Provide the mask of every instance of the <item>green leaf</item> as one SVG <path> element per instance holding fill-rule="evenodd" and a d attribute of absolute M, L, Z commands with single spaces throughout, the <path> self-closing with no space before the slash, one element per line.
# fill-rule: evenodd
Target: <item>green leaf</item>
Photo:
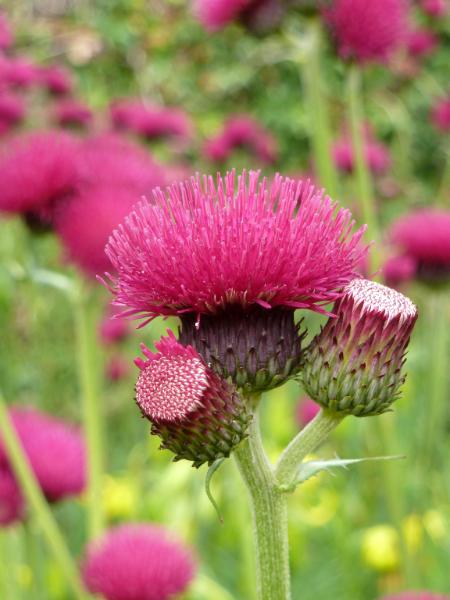
<path fill-rule="evenodd" d="M 220 458 L 213 463 L 209 468 L 205 480 L 205 490 L 207 495 L 217 514 L 219 520 L 222 525 L 224 521 L 217 504 L 211 492 L 210 485 L 212 477 L 221 465 L 226 458 Z"/>

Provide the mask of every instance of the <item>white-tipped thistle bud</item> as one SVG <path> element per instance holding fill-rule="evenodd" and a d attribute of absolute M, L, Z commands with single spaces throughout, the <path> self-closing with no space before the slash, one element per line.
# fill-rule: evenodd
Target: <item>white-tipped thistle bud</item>
<path fill-rule="evenodd" d="M 333 315 L 307 348 L 301 378 L 307 394 L 326 409 L 343 415 L 368 416 L 380 414 L 386 411 L 399 395 L 399 389 L 405 378 L 402 372 L 405 353 L 417 316 L 417 308 L 409 299 L 398 292 L 378 283 L 362 279 L 354 279 L 344 290 L 342 297 L 335 302 Z"/>

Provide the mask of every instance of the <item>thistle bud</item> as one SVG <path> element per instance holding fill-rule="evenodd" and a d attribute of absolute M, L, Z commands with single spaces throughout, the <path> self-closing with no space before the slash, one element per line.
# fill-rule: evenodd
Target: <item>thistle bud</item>
<path fill-rule="evenodd" d="M 399 389 L 405 378 L 402 374 L 405 353 L 417 316 L 417 309 L 409 299 L 398 292 L 381 284 L 362 279 L 354 279 L 344 290 L 342 297 L 336 301 L 333 311 L 334 315 L 315 338 L 305 352 L 305 362 L 301 377 L 306 393 L 323 407 L 343 415 L 368 416 L 384 413 L 399 396 Z"/>
<path fill-rule="evenodd" d="M 198 467 L 205 463 L 211 464 L 219 458 L 227 457 L 236 446 L 246 435 L 251 416 L 243 400 L 234 387 L 211 370 L 192 346 L 184 346 L 178 343 L 173 333 L 169 331 L 168 337 L 163 338 L 156 345 L 158 352 L 153 353 L 142 344 L 141 349 L 148 360 L 136 359 L 136 364 L 141 370 L 136 386 L 136 401 L 142 413 L 152 423 L 151 434 L 159 436 L 162 440 L 161 449 L 170 449 L 175 455 L 174 460 L 186 459 L 193 461 L 193 466 Z"/>

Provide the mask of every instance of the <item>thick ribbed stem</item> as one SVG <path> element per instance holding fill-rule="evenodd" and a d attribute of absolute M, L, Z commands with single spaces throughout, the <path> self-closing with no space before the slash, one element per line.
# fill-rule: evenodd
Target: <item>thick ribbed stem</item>
<path fill-rule="evenodd" d="M 349 67 L 348 76 L 348 94 L 349 116 L 354 157 L 354 172 L 358 196 L 358 200 L 361 204 L 363 221 L 367 224 L 369 237 L 375 240 L 379 240 L 379 233 L 372 180 L 365 156 L 364 129 L 364 113 L 362 99 L 362 91 L 361 72 L 357 65 L 354 64 Z"/>
<path fill-rule="evenodd" d="M 240 472 L 249 492 L 251 504 L 256 555 L 257 599 L 262 600 L 287 600 L 291 598 L 290 585 L 286 496 L 277 489 L 272 469 L 265 454 L 261 440 L 257 413 L 255 413 L 248 437 L 234 450 L 234 456 Z"/>
<path fill-rule="evenodd" d="M 80 580 L 78 570 L 73 561 L 64 539 L 54 519 L 48 504 L 37 482 L 11 421 L 1 393 L 0 394 L 0 432 L 10 461 L 16 476 L 20 484 L 25 497 L 54 555 L 55 561 L 59 564 L 67 582 L 77 600 L 86 600 L 87 596 Z"/>
<path fill-rule="evenodd" d="M 326 78 L 320 76 L 324 69 L 321 63 L 321 40 L 322 34 L 320 21 L 312 19 L 308 33 L 309 51 L 303 66 L 303 78 L 309 114 L 309 122 L 314 160 L 320 185 L 324 187 L 326 191 L 331 197 L 336 198 L 337 194 L 337 176 L 331 153 L 331 139 L 328 110 L 324 87 Z"/>
<path fill-rule="evenodd" d="M 280 485 L 288 487 L 294 483 L 301 463 L 308 454 L 312 452 L 323 442 L 342 420 L 342 416 L 330 412 L 322 408 L 314 419 L 291 441 L 282 454 L 277 463 L 275 470 L 275 476 Z"/>
<path fill-rule="evenodd" d="M 97 359 L 96 344 L 96 324 L 92 301 L 81 283 L 80 289 L 74 296 L 74 307 L 77 345 L 78 363 L 83 409 L 83 421 L 88 453 L 88 488 L 87 492 L 88 510 L 88 531 L 90 539 L 98 537 L 104 529 L 104 517 L 102 507 L 103 448 L 103 436 L 102 419 L 100 403 L 100 389 L 99 376 L 100 366 Z"/>

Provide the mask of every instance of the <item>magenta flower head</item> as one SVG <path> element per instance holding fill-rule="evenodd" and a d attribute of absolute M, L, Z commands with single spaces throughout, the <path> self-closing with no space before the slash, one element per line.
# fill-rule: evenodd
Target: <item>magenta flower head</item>
<path fill-rule="evenodd" d="M 73 88 L 72 78 L 70 72 L 66 69 L 58 65 L 52 65 L 39 69 L 39 75 L 40 83 L 52 94 L 58 96 L 69 94 Z"/>
<path fill-rule="evenodd" d="M 182 320 L 181 343 L 195 347 L 207 364 L 211 363 L 225 377 L 231 376 L 239 386 L 253 385 L 260 389 L 280 384 L 299 367 L 301 357 L 299 327 L 294 321 L 295 308 L 309 308 L 323 313 L 323 305 L 337 298 L 341 287 L 354 277 L 357 265 L 367 250 L 359 244 L 364 228 L 352 234 L 353 222 L 349 211 L 341 209 L 307 182 L 298 182 L 277 176 L 270 185 L 255 172 L 244 173 L 237 180 L 233 171 L 224 178 L 198 177 L 169 187 L 166 195 L 160 190 L 155 190 L 153 202 L 143 201 L 113 234 L 105 250 L 118 274 L 109 278 L 116 305 L 129 308 L 124 314 L 151 319 L 159 315 L 178 315 Z"/>
<path fill-rule="evenodd" d="M 431 16 L 435 17 L 439 17 L 444 15 L 448 12 L 449 8 L 448 4 L 448 0 L 421 0 L 421 7 L 424 12 Z"/>
<path fill-rule="evenodd" d="M 88 106 L 81 102 L 70 98 L 59 100 L 55 108 L 55 119 L 58 124 L 63 127 L 77 127 L 84 128 L 90 125 L 93 116 L 92 112 Z"/>
<path fill-rule="evenodd" d="M 19 124 L 24 119 L 25 113 L 25 105 L 21 97 L 15 94 L 7 92 L 0 92 L 0 134 L 7 132 L 14 126 Z"/>
<path fill-rule="evenodd" d="M 384 413 L 399 396 L 399 389 L 404 380 L 402 373 L 405 352 L 417 317 L 417 309 L 410 300 L 395 290 L 374 282 L 363 279 L 355 279 L 345 287 L 342 297 L 334 304 L 333 315 L 305 352 L 305 362 L 301 375 L 303 386 L 308 395 L 325 409 L 342 415 L 369 416 Z"/>
<path fill-rule="evenodd" d="M 176 540 L 162 527 L 146 524 L 127 524 L 111 529 L 101 539 L 90 544 L 82 564 L 82 576 L 88 590 L 93 594 L 98 594 L 106 600 L 172 600 L 187 589 L 195 574 L 196 568 L 192 551 Z"/>
<path fill-rule="evenodd" d="M 366 139 L 364 149 L 366 162 L 373 175 L 383 174 L 389 169 L 391 162 L 388 149 L 382 144 L 371 139 Z M 354 154 L 351 139 L 343 138 L 335 143 L 332 149 L 333 159 L 338 169 L 346 173 L 352 173 L 354 169 Z"/>
<path fill-rule="evenodd" d="M 410 55 L 417 57 L 424 57 L 433 54 L 437 47 L 439 42 L 437 37 L 433 31 L 422 28 L 410 31 L 408 34 L 407 43 L 407 48 Z"/>
<path fill-rule="evenodd" d="M 13 59 L 9 59 L 2 64 L 2 78 L 4 82 L 14 87 L 22 89 L 26 89 L 37 83 L 39 79 L 39 70 L 37 66 L 26 58 L 18 57 Z"/>
<path fill-rule="evenodd" d="M 12 473 L 7 465 L 0 464 L 0 527 L 6 526 L 22 520 L 24 516 L 25 510 L 24 499 L 21 491 Z"/>
<path fill-rule="evenodd" d="M 0 179 L 2 183 L 0 191 L 0 211 L 22 214 L 30 225 L 47 226 L 52 223 L 56 209 L 73 193 L 77 180 L 78 142 L 67 134 L 55 131 L 33 133 L 18 137 L 7 144 L 0 151 Z"/>
<path fill-rule="evenodd" d="M 130 364 L 128 360 L 124 357 L 118 354 L 115 354 L 109 358 L 105 366 L 105 375 L 108 381 L 113 382 L 117 382 L 121 380 L 126 379 L 130 374 Z"/>
<path fill-rule="evenodd" d="M 174 460 L 186 459 L 193 462 L 193 466 L 198 467 L 207 461 L 209 465 L 219 458 L 227 457 L 245 436 L 252 415 L 247 410 L 243 400 L 232 385 L 217 375 L 205 362 L 192 346 L 184 346 L 178 343 L 173 333 L 168 330 L 168 337 L 163 338 L 156 344 L 157 352 L 152 354 L 144 345 L 140 346 L 147 360 L 136 359 L 136 364 L 141 370 L 136 386 L 136 401 L 144 417 L 148 418 L 152 424 L 151 433 L 162 438 L 161 449 L 170 449 L 175 455 Z"/>
<path fill-rule="evenodd" d="M 313 420 L 320 410 L 320 406 L 309 397 L 305 396 L 298 401 L 296 408 L 296 419 L 299 425 L 302 427 L 306 426 L 309 422 Z"/>
<path fill-rule="evenodd" d="M 207 30 L 214 31 L 222 28 L 239 17 L 242 12 L 253 3 L 253 0 L 195 0 L 194 5 L 194 11 L 198 19 Z"/>
<path fill-rule="evenodd" d="M 335 38 L 341 57 L 354 60 L 359 63 L 376 62 L 384 62 L 404 42 L 407 29 L 408 4 L 406 0 L 333 0 L 330 8 L 325 11 L 325 17 Z"/>
<path fill-rule="evenodd" d="M 425 208 L 414 211 L 395 222 L 392 226 L 390 236 L 392 241 L 402 253 L 410 257 L 416 263 L 416 275 L 418 279 L 430 283 L 448 282 L 450 275 L 450 211 Z"/>
<path fill-rule="evenodd" d="M 432 108 L 431 113 L 431 119 L 437 131 L 441 133 L 450 133 L 450 92 L 445 99 L 443 98 L 437 101 Z"/>
<path fill-rule="evenodd" d="M 10 410 L 10 416 L 35 475 L 47 499 L 52 502 L 60 500 L 68 496 L 77 495 L 83 492 L 86 480 L 85 469 L 85 448 L 83 438 L 77 429 L 65 422 L 31 408 L 15 408 Z M 3 461 L 7 460 L 5 450 L 0 442 L 0 457 Z"/>
<path fill-rule="evenodd" d="M 12 32 L 8 21 L 6 17 L 3 13 L 0 13 L 0 50 L 6 50 L 11 47 L 14 41 L 14 37 Z"/>
<path fill-rule="evenodd" d="M 397 594 L 386 596 L 379 600 L 450 600 L 450 596 L 432 592 L 428 591 L 411 591 L 409 592 L 404 592 Z"/>

